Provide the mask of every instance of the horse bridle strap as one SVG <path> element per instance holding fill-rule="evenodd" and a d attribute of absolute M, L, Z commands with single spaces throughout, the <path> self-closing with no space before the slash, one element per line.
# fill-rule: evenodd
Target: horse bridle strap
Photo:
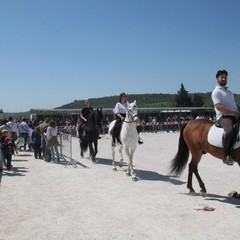
<path fill-rule="evenodd" d="M 139 116 L 137 115 L 139 114 L 137 114 L 133 116 L 131 114 L 129 110 L 128 109 L 128 114 L 129 114 L 132 120 L 132 121 L 129 122 L 124 120 L 125 123 L 133 123 L 134 122 L 134 118 Z"/>

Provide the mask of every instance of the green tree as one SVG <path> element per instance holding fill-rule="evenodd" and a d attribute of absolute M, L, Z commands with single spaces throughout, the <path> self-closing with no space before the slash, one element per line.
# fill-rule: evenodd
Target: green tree
<path fill-rule="evenodd" d="M 194 94 L 192 98 L 192 106 L 195 107 L 203 107 L 205 103 L 203 97 L 202 96 L 198 94 Z"/>
<path fill-rule="evenodd" d="M 192 105 L 192 100 L 185 88 L 183 84 L 181 82 L 181 87 L 176 96 L 176 106 L 179 107 L 191 107 Z"/>

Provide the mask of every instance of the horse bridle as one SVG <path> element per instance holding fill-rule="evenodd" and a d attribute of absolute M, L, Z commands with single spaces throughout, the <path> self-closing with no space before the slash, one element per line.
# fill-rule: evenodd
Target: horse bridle
<path fill-rule="evenodd" d="M 135 122 L 134 119 L 136 117 L 138 117 L 138 114 L 132 116 L 132 115 L 128 109 L 127 111 L 130 116 L 132 120 L 133 121 L 127 122 L 129 121 L 124 120 L 125 123 L 131 123 Z"/>

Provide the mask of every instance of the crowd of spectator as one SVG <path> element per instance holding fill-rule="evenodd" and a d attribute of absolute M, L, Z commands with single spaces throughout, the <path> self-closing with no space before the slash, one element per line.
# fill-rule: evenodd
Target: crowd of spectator
<path fill-rule="evenodd" d="M 32 120 L 24 118 L 19 118 L 13 119 L 11 116 L 7 119 L 0 119 L 0 184 L 3 170 L 10 171 L 13 169 L 12 162 L 12 156 L 17 154 L 21 150 L 26 151 L 33 152 L 35 159 L 43 159 L 49 162 L 51 161 L 57 163 L 60 159 L 60 155 L 58 149 L 59 144 L 57 139 L 58 129 L 56 122 L 52 119 L 47 117 L 44 121 L 39 121 L 36 119 Z M 49 155 L 46 153 L 49 152 Z"/>

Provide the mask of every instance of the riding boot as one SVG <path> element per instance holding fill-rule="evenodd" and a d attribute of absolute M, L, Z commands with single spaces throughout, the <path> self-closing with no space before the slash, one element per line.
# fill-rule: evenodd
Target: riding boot
<path fill-rule="evenodd" d="M 224 153 L 223 163 L 229 165 L 233 165 L 234 163 L 234 162 L 229 156 L 232 145 L 232 134 L 228 134 L 224 133 L 223 136 L 222 141 L 223 145 L 223 149 Z"/>
<path fill-rule="evenodd" d="M 116 147 L 115 143 L 116 145 L 116 138 L 115 134 L 116 136 L 115 131 L 115 125 L 112 129 L 112 147 Z"/>

